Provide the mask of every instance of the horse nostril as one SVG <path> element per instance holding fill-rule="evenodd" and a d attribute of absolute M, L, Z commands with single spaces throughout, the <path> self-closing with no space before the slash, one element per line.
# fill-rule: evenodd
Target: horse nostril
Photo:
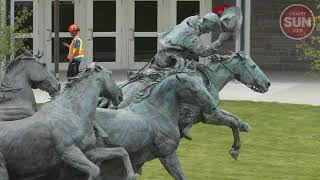
<path fill-rule="evenodd" d="M 119 102 L 123 101 L 123 97 L 121 96 L 119 96 L 118 99 Z"/>
<path fill-rule="evenodd" d="M 271 85 L 271 83 L 269 81 L 266 86 L 267 86 L 268 89 Z"/>
<path fill-rule="evenodd" d="M 214 111 L 218 108 L 215 107 L 211 109 L 213 110 L 211 111 Z"/>

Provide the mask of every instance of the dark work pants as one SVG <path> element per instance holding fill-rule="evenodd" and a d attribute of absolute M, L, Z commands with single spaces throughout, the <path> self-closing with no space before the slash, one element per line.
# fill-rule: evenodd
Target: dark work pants
<path fill-rule="evenodd" d="M 78 61 L 72 61 L 72 63 L 69 63 L 68 69 L 67 72 L 68 81 L 74 77 L 76 77 L 78 75 L 79 71 L 80 62 Z"/>

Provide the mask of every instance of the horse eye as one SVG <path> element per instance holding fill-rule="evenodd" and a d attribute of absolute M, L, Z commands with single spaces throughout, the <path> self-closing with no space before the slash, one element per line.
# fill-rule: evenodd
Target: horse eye
<path fill-rule="evenodd" d="M 256 65 L 252 65 L 251 68 L 254 69 L 256 68 Z"/>

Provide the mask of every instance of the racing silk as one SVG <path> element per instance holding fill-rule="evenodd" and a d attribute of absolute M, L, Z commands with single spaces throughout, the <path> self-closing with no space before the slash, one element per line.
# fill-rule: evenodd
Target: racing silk
<path fill-rule="evenodd" d="M 83 46 L 83 44 L 82 40 L 79 35 L 76 35 L 72 41 L 69 47 L 69 51 L 68 58 L 70 60 L 74 59 L 72 60 L 81 61 L 85 56 Z"/>

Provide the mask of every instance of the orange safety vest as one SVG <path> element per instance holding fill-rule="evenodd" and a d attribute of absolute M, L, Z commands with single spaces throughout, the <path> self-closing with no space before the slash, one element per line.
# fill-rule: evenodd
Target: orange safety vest
<path fill-rule="evenodd" d="M 68 58 L 70 60 L 76 58 L 81 58 L 85 57 L 83 46 L 83 44 L 82 40 L 79 35 L 76 35 L 72 41 L 69 47 L 69 51 Z M 78 41 L 79 39 L 80 43 L 79 53 L 75 54 L 78 48 L 75 47 L 75 43 L 77 39 Z"/>

